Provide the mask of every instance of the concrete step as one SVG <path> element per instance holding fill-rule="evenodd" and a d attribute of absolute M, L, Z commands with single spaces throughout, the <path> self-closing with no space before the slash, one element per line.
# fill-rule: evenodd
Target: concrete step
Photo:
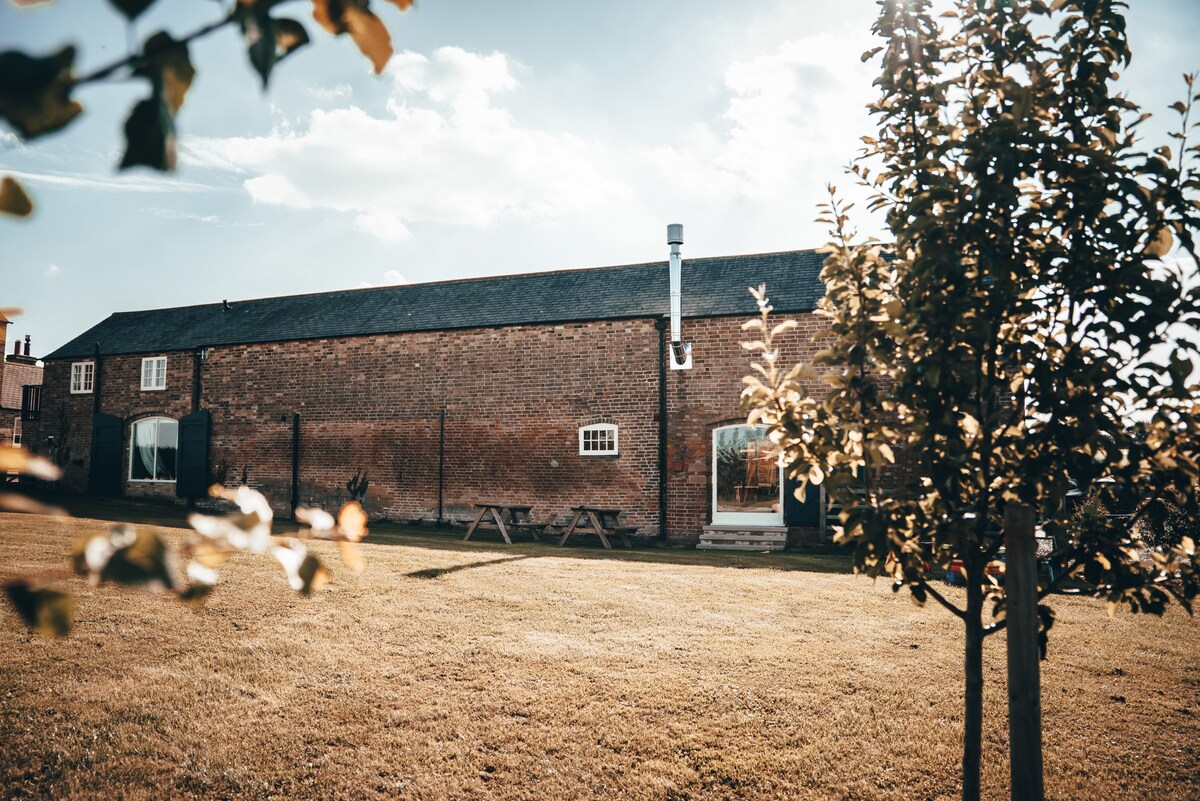
<path fill-rule="evenodd" d="M 780 551 L 785 549 L 787 538 L 786 528 L 782 527 L 706 526 L 705 525 L 697 549 L 712 550 Z"/>

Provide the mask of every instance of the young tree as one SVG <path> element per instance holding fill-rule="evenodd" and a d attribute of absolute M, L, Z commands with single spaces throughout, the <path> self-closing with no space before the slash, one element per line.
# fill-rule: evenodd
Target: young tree
<path fill-rule="evenodd" d="M 1146 549 L 1134 531 L 1167 500 L 1193 518 L 1200 509 L 1196 480 L 1200 462 L 1200 412 L 1195 331 L 1173 340 L 1179 325 L 1200 325 L 1200 290 L 1189 284 L 1200 220 L 1199 183 L 1185 137 L 1196 100 L 1190 76 L 1176 146 L 1143 151 L 1134 133 L 1147 116 L 1111 86 L 1130 56 L 1118 0 L 960 0 L 952 11 L 935 20 L 927 0 L 886 0 L 873 30 L 884 39 L 879 99 L 870 107 L 880 127 L 853 168 L 885 214 L 894 243 L 856 242 L 846 207 L 833 200 L 825 218 L 834 231 L 822 277 L 828 289 L 819 309 L 829 319 L 830 346 L 809 366 L 779 366 L 766 296 L 752 349 L 760 357 L 744 393 L 751 423 L 766 423 L 800 487 L 823 483 L 843 507 L 838 538 L 852 545 L 856 568 L 872 576 L 888 576 L 920 605 L 931 597 L 963 622 L 965 645 L 964 799 L 979 798 L 984 640 L 1005 626 L 1005 590 L 988 567 L 1006 545 L 1002 525 L 1007 504 L 1031 506 L 1057 544 L 1055 578 L 1038 588 L 1041 599 L 1069 580 L 1117 606 L 1160 615 L 1172 596 L 1189 610 L 1200 585 L 1190 538 L 1171 548 Z M 1077 484 L 1105 496 L 1119 486 L 1137 501 L 1131 516 L 1086 516 L 1087 525 L 1073 525 L 1065 494 Z M 962 560 L 965 594 L 937 589 L 953 560 Z M 1042 648 L 1054 613 L 1040 606 Z M 819 376 L 831 387 L 816 397 L 805 390 Z"/>

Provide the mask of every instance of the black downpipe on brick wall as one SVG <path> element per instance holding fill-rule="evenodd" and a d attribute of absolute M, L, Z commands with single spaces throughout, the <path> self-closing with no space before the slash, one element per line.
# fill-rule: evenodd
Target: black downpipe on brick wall
<path fill-rule="evenodd" d="M 202 388 L 202 363 L 204 356 L 204 348 L 198 348 L 193 353 L 193 379 L 191 411 L 195 413 L 200 411 L 200 407 Z M 195 497 L 189 495 L 186 502 L 187 508 L 192 509 L 196 507 L 196 501 Z M 205 448 L 209 447 L 206 441 Z"/>
<path fill-rule="evenodd" d="M 204 349 L 196 349 L 193 354 L 193 376 L 192 399 L 192 412 L 196 412 L 200 410 L 202 371 L 202 363 L 204 356 Z"/>
<path fill-rule="evenodd" d="M 659 527 L 659 539 L 664 541 L 667 537 L 667 446 L 668 426 L 667 422 L 666 357 L 666 332 L 668 321 L 663 317 L 654 322 L 659 334 L 659 356 L 658 363 L 659 379 L 658 383 L 659 393 L 659 407 L 658 411 L 659 425 L 658 450 Z"/>
<path fill-rule="evenodd" d="M 291 500 L 292 516 L 295 520 L 295 511 L 299 504 L 299 459 L 300 437 L 300 413 L 293 413 L 292 422 L 292 467 Z"/>
<path fill-rule="evenodd" d="M 438 476 L 438 509 L 437 524 L 440 528 L 443 524 L 444 470 L 445 430 L 445 423 L 446 411 L 444 407 L 440 410 L 439 417 L 439 453 Z"/>
<path fill-rule="evenodd" d="M 100 345 L 97 341 L 94 345 L 93 395 L 93 410 L 94 414 L 100 413 L 101 405 L 101 373 L 102 363 Z"/>

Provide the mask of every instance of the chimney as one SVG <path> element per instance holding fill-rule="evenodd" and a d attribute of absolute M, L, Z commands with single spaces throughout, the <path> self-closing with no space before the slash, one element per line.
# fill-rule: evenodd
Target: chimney
<path fill-rule="evenodd" d="M 27 334 L 24 338 L 24 356 L 29 357 L 31 354 L 31 336 Z"/>
<path fill-rule="evenodd" d="M 683 224 L 669 224 L 667 228 L 667 243 L 670 247 L 669 263 L 670 285 L 670 327 L 671 333 L 670 354 L 671 370 L 686 370 L 692 368 L 692 345 L 682 341 L 681 284 L 681 258 L 680 247 L 683 243 Z"/>
<path fill-rule="evenodd" d="M 14 345 L 13 356 L 21 356 L 21 344 L 20 340 L 15 340 Z"/>

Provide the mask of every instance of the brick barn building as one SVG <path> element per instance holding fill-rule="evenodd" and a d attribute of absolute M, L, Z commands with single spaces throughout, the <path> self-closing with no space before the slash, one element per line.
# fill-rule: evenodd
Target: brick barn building
<path fill-rule="evenodd" d="M 41 421 L 25 442 L 56 457 L 65 468 L 64 489 L 128 496 L 197 497 L 213 480 L 261 489 L 282 513 L 296 503 L 332 506 L 347 499 L 347 482 L 358 473 L 370 481 L 363 505 L 375 519 L 462 521 L 481 500 L 532 504 L 535 519 L 554 520 L 579 504 L 617 507 L 641 533 L 685 543 L 723 544 L 744 541 L 781 546 L 786 532 L 793 539 L 815 537 L 822 524 L 819 501 L 800 504 L 787 489 L 759 431 L 745 427 L 739 404 L 742 377 L 750 371 L 741 324 L 758 312 L 747 287 L 765 282 L 775 309 L 801 321 L 785 338 L 783 358 L 791 363 L 812 356 L 821 324 L 811 312 L 824 291 L 818 275 L 824 258 L 811 250 L 687 260 L 682 267 L 682 337 L 693 345 L 691 370 L 671 370 L 668 327 L 669 285 L 666 262 L 353 290 L 114 314 L 46 356 Z"/>

